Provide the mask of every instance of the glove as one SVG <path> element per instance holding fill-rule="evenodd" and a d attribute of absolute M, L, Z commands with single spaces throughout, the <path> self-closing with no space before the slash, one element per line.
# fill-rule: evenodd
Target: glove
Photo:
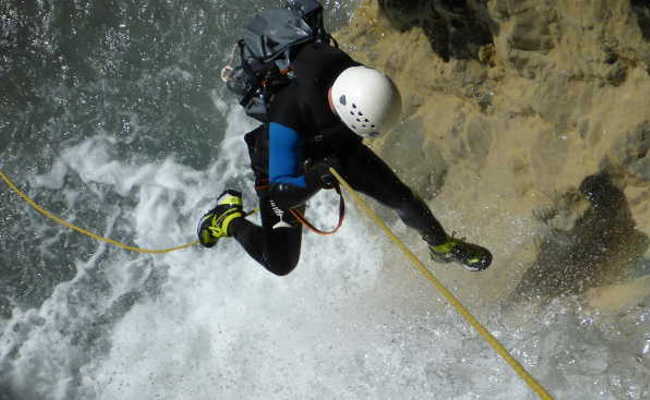
<path fill-rule="evenodd" d="M 330 167 L 337 169 L 340 164 L 335 158 L 330 157 L 315 162 L 307 161 L 304 166 L 304 174 L 307 185 L 305 188 L 283 183 L 271 184 L 267 192 L 279 207 L 286 209 L 294 208 L 304 205 L 306 201 L 321 189 L 331 189 L 338 188 L 338 182 L 335 177 L 329 171 Z"/>
<path fill-rule="evenodd" d="M 340 170 L 340 162 L 335 157 L 327 157 L 323 159 L 309 164 L 305 167 L 306 171 L 305 176 L 309 186 L 317 187 L 323 189 L 333 189 L 338 187 L 338 181 L 334 175 L 328 169 L 333 168 L 338 171 Z"/>

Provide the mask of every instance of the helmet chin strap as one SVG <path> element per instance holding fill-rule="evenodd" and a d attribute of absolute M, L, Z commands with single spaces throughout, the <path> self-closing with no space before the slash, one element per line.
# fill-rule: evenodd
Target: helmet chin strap
<path fill-rule="evenodd" d="M 331 86 L 328 90 L 327 96 L 328 98 L 328 104 L 330 108 L 330 109 L 334 114 L 338 116 L 338 114 L 334 106 L 334 104 L 332 98 L 332 88 Z"/>

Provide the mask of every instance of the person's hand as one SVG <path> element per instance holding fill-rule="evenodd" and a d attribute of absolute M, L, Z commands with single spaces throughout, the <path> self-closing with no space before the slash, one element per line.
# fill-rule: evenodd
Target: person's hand
<path fill-rule="evenodd" d="M 340 164 L 337 158 L 331 157 L 327 157 L 315 162 L 308 166 L 307 177 L 313 182 L 322 189 L 333 189 L 338 187 L 338 182 L 335 176 L 331 174 L 329 169 L 333 168 L 338 171 L 340 168 Z"/>

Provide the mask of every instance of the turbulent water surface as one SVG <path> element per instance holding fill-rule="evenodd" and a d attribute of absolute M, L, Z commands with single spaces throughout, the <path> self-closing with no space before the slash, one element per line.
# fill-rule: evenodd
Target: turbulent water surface
<path fill-rule="evenodd" d="M 426 282 L 382 261 L 391 246 L 353 209 L 341 233 L 328 239 L 305 234 L 301 264 L 288 278 L 273 277 L 247 257 L 234 242 L 225 240 L 214 251 L 195 248 L 165 255 L 139 255 L 101 244 L 48 222 L 5 188 L 0 191 L 0 400 L 45 399 L 529 399 L 536 397 L 459 317 L 437 298 Z M 242 133 L 255 125 L 243 115 L 217 78 L 243 23 L 253 12 L 282 2 L 251 0 L 174 0 L 30 1 L 6 0 L 0 6 L 0 168 L 46 208 L 87 229 L 142 247 L 165 248 L 194 240 L 195 222 L 226 185 L 244 190 L 249 207 L 253 207 L 252 183 Z M 513 313 L 474 300 L 471 307 L 533 375 L 559 399 L 650 399 L 650 310 L 641 306 L 614 318 L 583 310 L 577 301 L 568 297 L 543 305 L 525 305 Z M 334 222 L 337 199 L 322 194 L 311 203 L 310 216 L 322 226 Z M 347 22 L 354 1 L 326 1 L 329 27 Z"/>

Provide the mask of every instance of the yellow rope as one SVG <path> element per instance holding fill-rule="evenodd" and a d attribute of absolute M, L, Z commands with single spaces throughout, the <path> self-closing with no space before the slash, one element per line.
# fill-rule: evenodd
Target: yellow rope
<path fill-rule="evenodd" d="M 11 179 L 0 170 L 0 177 L 11 189 L 34 209 L 38 212 L 50 219 L 60 224 L 76 231 L 91 238 L 108 243 L 127 250 L 140 253 L 149 254 L 162 254 L 184 249 L 191 247 L 199 243 L 198 240 L 191 242 L 172 248 L 155 250 L 151 249 L 146 249 L 130 246 L 120 242 L 95 234 L 68 222 L 44 209 L 17 187 L 11 180 Z"/>
<path fill-rule="evenodd" d="M 546 400 L 553 399 L 546 391 L 524 368 L 518 361 L 513 358 L 505 348 L 464 306 L 424 265 L 406 245 L 400 240 L 351 187 L 334 169 L 330 167 L 330 171 L 351 195 L 357 204 L 384 232 L 402 251 L 415 267 L 466 320 L 516 372 L 540 398 Z M 172 248 L 155 250 L 135 247 L 95 234 L 68 222 L 44 209 L 22 191 L 0 169 L 0 177 L 9 187 L 35 210 L 53 221 L 94 239 L 108 243 L 124 249 L 140 253 L 153 254 L 167 253 L 187 248 L 196 245 L 198 241 L 191 242 Z"/>
<path fill-rule="evenodd" d="M 420 273 L 431 282 L 431 283 L 440 293 L 456 310 L 491 346 L 497 354 L 501 356 L 542 400 L 553 399 L 549 393 L 532 377 L 518 361 L 514 359 L 503 345 L 485 328 L 480 323 L 458 299 L 433 275 L 417 257 L 390 229 L 384 222 L 364 201 L 352 188 L 339 173 L 330 167 L 330 172 L 336 177 L 339 182 L 351 195 L 356 203 L 384 232 L 402 251 Z"/>

